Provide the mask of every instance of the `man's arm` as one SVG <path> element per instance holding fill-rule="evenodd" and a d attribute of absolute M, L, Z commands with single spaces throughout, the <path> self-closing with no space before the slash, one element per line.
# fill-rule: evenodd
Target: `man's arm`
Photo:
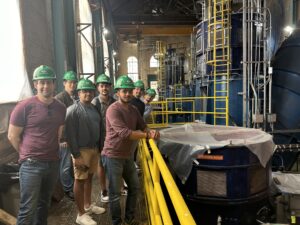
<path fill-rule="evenodd" d="M 79 127 L 78 122 L 79 124 L 79 119 L 75 111 L 77 109 L 74 109 L 73 105 L 67 109 L 67 113 L 65 123 L 65 129 L 68 146 L 70 147 L 71 154 L 72 154 L 74 158 L 76 158 L 80 156 L 80 150 L 79 152 L 78 142 L 77 138 L 78 138 Z"/>
<path fill-rule="evenodd" d="M 130 140 L 138 140 L 143 138 L 147 138 L 147 132 L 143 132 L 139 130 L 135 131 L 132 131 L 129 137 Z"/>
<path fill-rule="evenodd" d="M 153 130 L 154 129 L 149 130 L 145 129 L 144 132 L 140 131 L 141 130 L 136 131 L 132 131 L 132 132 L 129 137 L 130 140 L 138 140 L 143 138 L 150 139 L 158 139 L 160 138 L 160 134 L 159 131 Z"/>
<path fill-rule="evenodd" d="M 58 130 L 58 141 L 59 145 L 62 138 L 64 127 L 64 125 L 61 125 Z"/>
<path fill-rule="evenodd" d="M 18 153 L 19 151 L 19 147 L 21 139 L 21 135 L 23 131 L 24 128 L 22 127 L 20 127 L 10 124 L 8 130 L 8 138 L 11 143 Z"/>

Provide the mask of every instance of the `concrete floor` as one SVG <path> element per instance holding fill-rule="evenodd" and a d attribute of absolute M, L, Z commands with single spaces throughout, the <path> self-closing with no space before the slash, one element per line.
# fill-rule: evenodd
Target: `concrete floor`
<path fill-rule="evenodd" d="M 69 200 L 69 198 L 65 197 L 59 202 L 53 202 L 53 203 L 49 212 L 48 221 L 48 225 L 75 225 L 76 223 L 77 210 L 74 201 Z M 100 194 L 99 183 L 95 175 L 93 182 L 92 196 L 92 200 L 99 206 L 106 208 L 107 211 L 103 214 L 99 215 L 92 215 L 93 219 L 100 225 L 111 225 L 111 220 L 108 203 L 100 203 Z M 145 206 L 144 196 L 142 192 L 140 193 L 137 204 L 136 218 L 143 224 L 147 225 L 147 214 Z M 121 203 L 123 211 L 122 212 L 124 215 L 126 196 L 121 196 Z"/>

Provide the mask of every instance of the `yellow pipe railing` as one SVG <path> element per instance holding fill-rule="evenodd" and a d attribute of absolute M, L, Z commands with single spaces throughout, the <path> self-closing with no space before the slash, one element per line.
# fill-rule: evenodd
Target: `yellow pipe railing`
<path fill-rule="evenodd" d="M 150 225 L 158 225 L 162 224 L 167 225 L 171 225 L 173 224 L 164 196 L 160 183 L 160 175 L 161 175 L 168 191 L 171 200 L 180 223 L 180 224 L 185 225 L 196 225 L 196 224 L 181 194 L 171 174 L 154 141 L 153 140 L 149 140 L 150 147 L 153 154 L 151 157 L 149 146 L 144 138 L 139 144 L 139 153 L 143 170 L 145 191 L 150 220 Z"/>
<path fill-rule="evenodd" d="M 214 96 L 216 97 L 209 96 L 211 97 L 192 97 L 172 98 L 168 98 L 167 97 L 165 101 L 160 101 L 150 102 L 151 106 L 152 104 L 153 110 L 151 114 L 152 118 L 152 122 L 147 124 L 152 128 L 156 127 L 166 127 L 170 125 L 168 116 L 171 115 L 179 115 L 190 114 L 191 116 L 191 120 L 189 121 L 185 121 L 171 124 L 183 124 L 195 122 L 196 116 L 197 115 L 211 115 L 215 118 L 218 116 L 226 119 L 226 124 L 224 125 L 228 125 L 229 117 L 228 113 L 226 111 L 220 112 L 214 111 L 216 110 L 210 111 L 195 111 L 196 100 L 197 101 L 201 101 L 199 100 L 206 101 L 210 100 L 215 101 L 224 101 L 225 103 L 225 107 L 228 108 L 229 104 L 228 97 L 218 96 Z M 175 110 L 169 110 L 169 104 L 175 103 L 179 101 L 183 103 L 191 104 L 191 106 L 192 110 L 188 111 L 182 111 L 184 110 L 179 111 Z M 161 122 L 159 123 L 158 124 L 156 120 L 157 116 L 161 116 Z"/>

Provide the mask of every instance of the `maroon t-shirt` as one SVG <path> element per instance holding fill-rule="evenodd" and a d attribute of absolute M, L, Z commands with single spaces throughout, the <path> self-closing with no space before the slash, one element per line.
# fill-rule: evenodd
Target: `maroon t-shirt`
<path fill-rule="evenodd" d="M 28 99 L 24 100 L 17 104 L 11 114 L 10 123 L 15 126 L 22 127 L 24 128 L 22 133 L 20 146 L 19 161 L 23 160 L 30 157 L 41 160 L 48 161 L 59 160 L 58 153 L 59 148 L 58 141 L 58 130 L 60 126 L 64 124 L 66 109 L 64 105 L 57 100 L 55 100 L 49 105 L 42 102 L 35 96 Z"/>
<path fill-rule="evenodd" d="M 118 158 L 128 158 L 132 156 L 132 152 L 134 151 L 136 146 L 135 143 L 137 141 L 130 140 L 129 137 L 132 131 L 139 130 L 143 130 L 147 127 L 145 123 L 137 108 L 129 103 L 128 108 L 124 107 L 121 103 L 117 102 L 111 104 L 108 109 L 106 113 L 106 136 L 103 150 L 101 155 L 105 155 L 109 157 Z"/>

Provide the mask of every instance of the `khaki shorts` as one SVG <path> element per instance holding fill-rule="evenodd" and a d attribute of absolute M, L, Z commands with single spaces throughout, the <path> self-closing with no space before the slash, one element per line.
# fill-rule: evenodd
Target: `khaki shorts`
<path fill-rule="evenodd" d="M 98 167 L 98 165 L 99 153 L 97 148 L 80 148 L 80 153 L 85 165 L 89 168 L 87 169 L 81 169 L 74 166 L 74 175 L 75 179 L 82 180 L 86 179 L 88 178 L 88 174 L 92 174 L 96 172 Z M 74 160 L 74 158 L 72 158 L 73 160 L 73 165 L 75 165 Z"/>

